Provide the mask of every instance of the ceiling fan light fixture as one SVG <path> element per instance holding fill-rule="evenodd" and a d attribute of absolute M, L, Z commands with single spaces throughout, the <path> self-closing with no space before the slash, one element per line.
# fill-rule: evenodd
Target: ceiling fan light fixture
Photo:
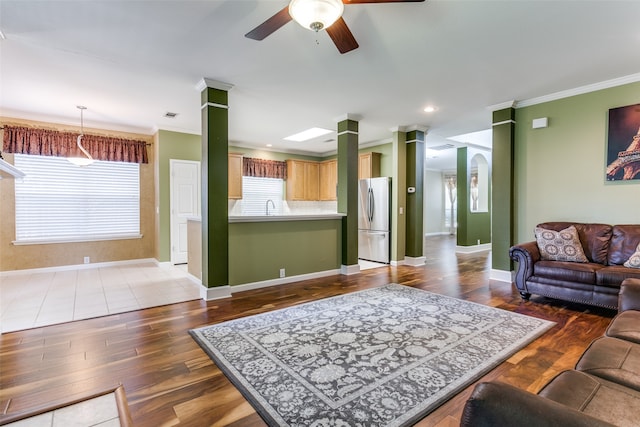
<path fill-rule="evenodd" d="M 325 29 L 331 25 L 342 16 L 344 9 L 344 5 L 341 0 L 292 0 L 289 5 L 289 13 L 294 20 L 303 27 L 316 32 Z"/>

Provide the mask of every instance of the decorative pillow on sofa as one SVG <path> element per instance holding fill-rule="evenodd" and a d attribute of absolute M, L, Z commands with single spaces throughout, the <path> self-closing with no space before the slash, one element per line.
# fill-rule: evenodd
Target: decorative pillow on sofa
<path fill-rule="evenodd" d="M 630 258 L 623 264 L 625 267 L 636 268 L 640 269 L 640 243 L 639 243 L 634 254 L 632 254 Z"/>
<path fill-rule="evenodd" d="M 577 229 L 572 225 L 561 231 L 555 231 L 537 227 L 535 229 L 535 236 L 542 260 L 562 261 L 584 263 L 588 262 L 579 239 Z"/>

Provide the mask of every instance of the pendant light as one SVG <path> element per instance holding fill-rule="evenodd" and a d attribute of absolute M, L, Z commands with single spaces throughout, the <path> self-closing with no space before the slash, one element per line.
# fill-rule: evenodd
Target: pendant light
<path fill-rule="evenodd" d="M 81 166 L 82 167 L 87 166 L 93 163 L 95 161 L 92 157 L 81 144 L 81 141 L 83 137 L 83 111 L 88 107 L 82 106 L 76 106 L 80 111 L 81 127 L 81 131 L 77 138 L 77 145 L 80 150 L 86 157 L 68 157 L 67 160 L 73 164 L 77 166 Z"/>

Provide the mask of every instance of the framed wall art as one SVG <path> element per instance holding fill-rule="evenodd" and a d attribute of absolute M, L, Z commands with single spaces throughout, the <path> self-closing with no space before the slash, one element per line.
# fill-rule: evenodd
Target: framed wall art
<path fill-rule="evenodd" d="M 626 106 L 610 109 L 609 113 L 607 143 L 606 154 L 606 181 L 633 181 L 640 182 L 640 104 Z"/>

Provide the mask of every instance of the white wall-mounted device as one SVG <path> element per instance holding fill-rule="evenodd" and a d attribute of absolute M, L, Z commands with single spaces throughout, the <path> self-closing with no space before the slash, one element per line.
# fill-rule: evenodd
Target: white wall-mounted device
<path fill-rule="evenodd" d="M 532 124 L 532 128 L 535 129 L 542 128 L 546 128 L 548 125 L 548 118 L 546 117 L 541 118 L 533 119 Z"/>

